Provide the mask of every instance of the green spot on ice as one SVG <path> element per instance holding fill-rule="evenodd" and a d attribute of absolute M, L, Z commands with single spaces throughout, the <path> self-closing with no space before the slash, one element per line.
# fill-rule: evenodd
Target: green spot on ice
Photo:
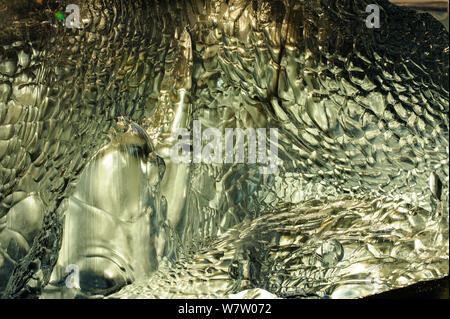
<path fill-rule="evenodd" d="M 64 20 L 64 14 L 58 11 L 58 12 L 55 13 L 55 17 L 59 20 L 61 21 Z"/>

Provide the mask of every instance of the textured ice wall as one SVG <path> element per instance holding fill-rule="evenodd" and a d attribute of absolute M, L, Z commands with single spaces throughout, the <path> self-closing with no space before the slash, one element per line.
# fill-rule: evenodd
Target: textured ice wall
<path fill-rule="evenodd" d="M 63 209 L 55 210 L 72 191 L 82 170 L 100 149 L 122 131 L 116 127 L 117 117 L 125 115 L 145 129 L 162 156 L 173 141 L 167 136 L 175 127 L 189 127 L 194 119 L 202 120 L 204 127 L 278 127 L 280 170 L 274 175 L 260 175 L 257 165 L 192 165 L 183 168 L 166 161 L 168 169 L 161 190 L 167 200 L 167 226 L 176 231 L 180 244 L 160 254 L 159 269 L 152 279 L 126 288 L 121 296 L 131 296 L 150 284 L 152 296 L 216 296 L 261 286 L 278 295 L 305 295 L 360 296 L 448 274 L 448 34 L 433 18 L 390 5 L 387 1 L 376 1 L 383 9 L 380 30 L 365 28 L 367 1 L 178 1 L 174 3 L 117 0 L 80 3 L 83 29 L 70 31 L 52 17 L 54 8 L 29 4 L 26 15 L 16 15 L 31 22 L 15 29 L 3 19 L 0 77 L 1 244 L 0 284 L 8 298 L 38 294 L 50 277 L 61 244 Z M 20 12 L 20 2 L 6 2 L 7 13 Z"/>

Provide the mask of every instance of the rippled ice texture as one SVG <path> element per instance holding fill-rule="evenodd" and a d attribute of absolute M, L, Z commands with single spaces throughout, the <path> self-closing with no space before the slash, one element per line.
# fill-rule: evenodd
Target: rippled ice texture
<path fill-rule="evenodd" d="M 64 11 L 53 2 L 1 1 L 0 22 L 0 289 L 6 297 L 67 297 L 96 295 L 126 298 L 222 297 L 257 288 L 280 297 L 360 297 L 449 274 L 448 205 L 449 165 L 448 116 L 448 32 L 432 17 L 394 6 L 385 0 L 226 1 L 188 0 L 167 4 L 163 1 L 96 0 L 79 2 L 80 8 L 82 29 L 68 29 L 54 18 L 54 10 Z M 275 174 L 261 175 L 258 164 L 177 164 L 170 161 L 169 151 L 176 141 L 169 134 L 177 128 L 192 128 L 193 120 L 200 120 L 204 128 L 278 128 L 279 169 Z M 365 6 L 375 2 L 382 8 L 381 29 L 367 29 Z M 76 265 L 79 270 L 78 288 L 67 288 L 67 265 Z M 19 28 L 9 20 L 23 22 Z"/>

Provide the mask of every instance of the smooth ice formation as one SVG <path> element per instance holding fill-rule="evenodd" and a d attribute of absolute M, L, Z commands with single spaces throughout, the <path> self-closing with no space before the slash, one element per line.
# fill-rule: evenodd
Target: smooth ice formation
<path fill-rule="evenodd" d="M 449 115 L 448 34 L 442 24 L 429 15 L 393 5 L 386 0 L 252 0 L 186 0 L 182 1 L 122 0 L 73 0 L 65 5 L 55 1 L 2 1 L 0 7 L 0 80 L 0 293 L 7 298 L 42 297 L 178 298 L 237 297 L 357 298 L 448 275 Z M 176 162 L 170 152 L 184 137 L 171 134 L 184 129 L 190 134 L 185 150 L 195 152 L 196 146 L 218 145 L 205 138 L 199 143 L 194 137 L 194 121 L 222 138 L 228 129 L 276 129 L 278 138 L 265 145 L 277 148 L 277 171 L 263 175 L 264 162 Z M 380 7 L 379 28 L 367 28 L 368 4 Z M 61 16 L 68 4 L 80 11 L 69 20 Z M 249 155 L 254 143 L 248 134 L 242 149 Z M 236 143 L 232 156 L 240 151 Z"/>

